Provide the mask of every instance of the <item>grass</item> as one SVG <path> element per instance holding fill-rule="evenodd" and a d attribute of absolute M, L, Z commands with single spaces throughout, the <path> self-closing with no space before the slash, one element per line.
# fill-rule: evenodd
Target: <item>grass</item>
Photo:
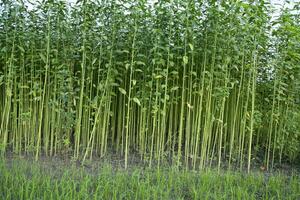
<path fill-rule="evenodd" d="M 278 173 L 270 175 L 259 172 L 254 172 L 247 174 L 229 171 L 218 173 L 213 170 L 209 170 L 201 172 L 185 171 L 179 171 L 172 168 L 156 169 L 143 169 L 139 167 L 132 167 L 127 170 L 120 168 L 116 168 L 110 164 L 99 163 L 100 166 L 96 168 L 86 168 L 78 167 L 72 162 L 54 164 L 50 165 L 46 162 L 34 162 L 29 160 L 19 159 L 15 159 L 7 161 L 0 161 L 0 199 L 73 199 L 166 199 L 254 199 L 286 199 L 295 200 L 300 198 L 300 179 L 299 174 L 286 175 Z"/>

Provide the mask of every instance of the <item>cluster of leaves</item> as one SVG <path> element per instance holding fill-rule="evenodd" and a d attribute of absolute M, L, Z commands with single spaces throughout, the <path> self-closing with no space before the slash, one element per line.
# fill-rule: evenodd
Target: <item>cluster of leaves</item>
<path fill-rule="evenodd" d="M 293 11 L 287 9 L 282 11 L 282 15 L 274 22 L 271 17 L 271 5 L 264 1 L 237 1 L 233 2 L 208 0 L 198 1 L 191 0 L 161 1 L 154 3 L 144 0 L 80 0 L 75 4 L 70 5 L 64 0 L 55 1 L 49 0 L 34 3 L 25 0 L 3 1 L 0 6 L 1 15 L 0 24 L 0 132 L 2 153 L 9 148 L 18 153 L 34 151 L 37 159 L 42 151 L 47 155 L 54 155 L 69 149 L 75 157 L 84 159 L 94 154 L 103 156 L 109 148 L 125 156 L 125 167 L 130 153 L 136 150 L 144 161 L 159 163 L 167 157 L 171 158 L 179 167 L 183 160 L 187 167 L 202 168 L 218 163 L 219 168 L 224 160 L 228 161 L 229 167 L 233 161 L 243 167 L 246 161 L 250 170 L 251 157 L 263 151 L 267 165 L 276 158 L 288 158 L 294 161 L 299 155 L 299 78 L 299 5 L 295 4 Z"/>

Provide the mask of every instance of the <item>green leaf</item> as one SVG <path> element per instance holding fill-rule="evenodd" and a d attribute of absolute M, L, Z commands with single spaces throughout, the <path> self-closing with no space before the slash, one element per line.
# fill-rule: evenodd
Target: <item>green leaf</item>
<path fill-rule="evenodd" d="M 194 50 L 194 48 L 192 44 L 190 43 L 189 42 L 189 46 L 192 51 Z"/>
<path fill-rule="evenodd" d="M 138 98 L 134 97 L 132 100 L 140 106 L 141 106 L 140 100 Z"/>
<path fill-rule="evenodd" d="M 265 98 L 265 101 L 269 103 L 271 101 L 267 98 Z"/>
<path fill-rule="evenodd" d="M 22 46 L 18 46 L 18 47 L 22 52 L 23 54 L 25 52 L 24 48 Z"/>
<path fill-rule="evenodd" d="M 40 56 L 44 63 L 48 62 L 47 61 L 46 57 L 42 54 L 40 52 Z"/>
<path fill-rule="evenodd" d="M 145 66 L 145 63 L 141 61 L 136 61 L 137 66 L 138 65 L 142 65 Z"/>
<path fill-rule="evenodd" d="M 294 75 L 290 75 L 290 77 L 293 81 L 295 77 L 294 76 Z"/>
<path fill-rule="evenodd" d="M 174 87 L 173 88 L 172 86 L 171 91 L 175 91 L 179 89 L 179 87 L 177 86 Z"/>
<path fill-rule="evenodd" d="M 133 86 L 135 86 L 137 81 L 136 80 L 132 80 Z"/>
<path fill-rule="evenodd" d="M 118 87 L 120 88 L 118 88 L 121 93 L 125 95 L 127 94 L 126 90 L 122 88 Z"/>
<path fill-rule="evenodd" d="M 96 63 L 97 59 L 96 57 L 92 62 L 92 66 L 93 65 Z"/>
<path fill-rule="evenodd" d="M 183 60 L 184 64 L 187 64 L 188 62 L 188 57 L 187 56 L 183 56 Z"/>

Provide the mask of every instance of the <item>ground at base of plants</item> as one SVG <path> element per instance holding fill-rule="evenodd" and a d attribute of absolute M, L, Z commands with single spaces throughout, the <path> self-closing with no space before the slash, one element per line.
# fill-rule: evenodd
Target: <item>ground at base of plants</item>
<path fill-rule="evenodd" d="M 0 199 L 63 199 L 165 199 L 254 199 L 288 199 L 292 200 L 300 199 L 300 178 L 299 173 L 292 173 L 290 176 L 283 173 L 266 174 L 261 172 L 252 172 L 249 174 L 231 171 L 224 171 L 219 173 L 215 170 L 193 171 L 176 170 L 175 168 L 142 168 L 138 166 L 125 170 L 121 167 L 114 166 L 110 163 L 99 163 L 99 167 L 91 169 L 84 167 L 80 167 L 74 162 L 61 162 L 53 163 L 53 161 L 41 161 L 35 162 L 29 159 L 23 158 L 14 158 L 12 159 L 1 159 L 0 166 Z"/>

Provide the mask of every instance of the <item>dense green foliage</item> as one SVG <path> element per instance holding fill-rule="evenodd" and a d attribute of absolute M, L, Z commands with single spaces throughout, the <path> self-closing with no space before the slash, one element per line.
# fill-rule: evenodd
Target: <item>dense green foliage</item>
<path fill-rule="evenodd" d="M 300 178 L 297 174 L 290 177 L 280 174 L 269 177 L 262 174 L 244 174 L 227 172 L 223 174 L 219 174 L 215 171 L 209 171 L 200 173 L 194 173 L 190 171 L 181 171 L 169 169 L 159 170 L 144 170 L 137 168 L 128 170 L 116 169 L 112 170 L 112 166 L 106 165 L 94 170 L 72 167 L 65 165 L 55 165 L 55 168 L 51 167 L 51 163 L 36 163 L 27 161 L 16 160 L 8 162 L 11 164 L 0 163 L 0 199 L 5 200 L 16 199 L 21 200 L 42 199 L 46 200 L 51 199 L 112 199 L 117 200 L 122 199 L 135 200 L 160 199 L 164 200 L 171 199 L 212 199 L 218 200 L 227 199 L 232 199 L 239 200 L 280 199 L 295 200 L 300 198 Z"/>
<path fill-rule="evenodd" d="M 145 0 L 78 0 L 74 6 L 68 6 L 64 0 L 46 0 L 27 8 L 32 2 L 24 0 L 1 1 L 0 14 L 0 145 L 3 156 L 8 150 L 20 154 L 34 153 L 37 160 L 42 153 L 51 156 L 62 153 L 72 154 L 75 159 L 85 160 L 94 156 L 104 156 L 108 150 L 124 155 L 126 168 L 130 155 L 137 154 L 151 166 L 167 160 L 178 166 L 190 166 L 194 169 L 203 169 L 215 164 L 220 168 L 224 162 L 229 168 L 233 165 L 250 170 L 252 160 L 262 158 L 268 169 L 273 166 L 274 162 L 295 161 L 300 158 L 300 75 L 300 42 L 299 4 L 295 3 L 293 9 L 282 9 L 279 17 L 272 21 L 271 5 L 267 1 L 245 0 L 230 1 L 200 0 L 177 0 L 163 1 L 153 4 Z"/>

